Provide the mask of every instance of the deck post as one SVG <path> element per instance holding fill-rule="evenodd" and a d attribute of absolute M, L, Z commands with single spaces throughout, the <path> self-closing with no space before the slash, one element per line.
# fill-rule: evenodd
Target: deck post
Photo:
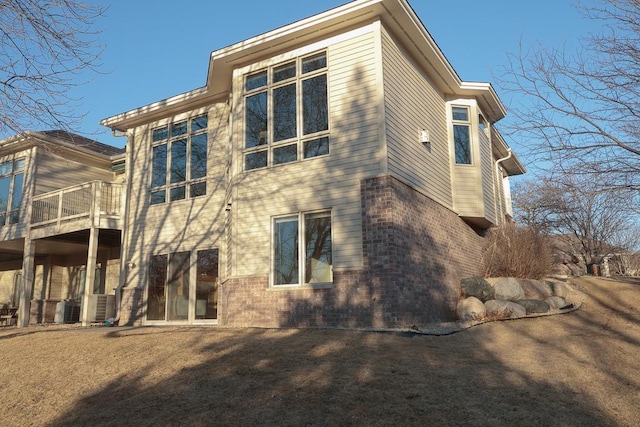
<path fill-rule="evenodd" d="M 88 326 L 90 322 L 90 318 L 89 307 L 90 307 L 89 300 L 93 292 L 94 287 L 96 264 L 97 266 L 97 253 L 99 233 L 99 228 L 92 226 L 90 230 L 85 279 L 84 290 L 82 298 L 82 305 L 81 320 L 83 326 Z"/>
<path fill-rule="evenodd" d="M 24 240 L 23 265 L 22 268 L 23 273 L 22 288 L 20 291 L 20 298 L 18 312 L 17 327 L 28 327 L 30 320 L 30 310 L 31 296 L 35 275 L 35 246 L 36 242 L 32 240 L 27 236 Z"/>

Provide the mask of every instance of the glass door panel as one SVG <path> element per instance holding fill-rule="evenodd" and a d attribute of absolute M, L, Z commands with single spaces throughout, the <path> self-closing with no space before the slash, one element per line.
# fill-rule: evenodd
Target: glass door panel
<path fill-rule="evenodd" d="M 167 320 L 188 320 L 189 304 L 189 266 L 190 252 L 172 253 L 169 262 L 169 277 L 167 285 Z"/>
<path fill-rule="evenodd" d="M 197 251 L 197 268 L 196 291 L 196 302 L 195 319 L 217 319 L 218 278 L 218 249 L 212 249 L 210 250 Z"/>
<path fill-rule="evenodd" d="M 165 320 L 166 297 L 165 293 L 167 273 L 167 263 L 168 259 L 167 255 L 155 255 L 150 258 L 148 294 L 147 303 L 147 320 Z"/>

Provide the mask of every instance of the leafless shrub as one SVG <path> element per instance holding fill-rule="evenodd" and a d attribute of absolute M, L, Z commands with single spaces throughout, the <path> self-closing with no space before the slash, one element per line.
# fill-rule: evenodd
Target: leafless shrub
<path fill-rule="evenodd" d="M 546 236 L 532 227 L 518 227 L 514 224 L 506 224 L 491 229 L 487 236 L 483 256 L 483 270 L 485 277 L 502 277 L 506 276 L 522 278 L 539 279 L 550 272 L 552 264 L 552 251 Z"/>

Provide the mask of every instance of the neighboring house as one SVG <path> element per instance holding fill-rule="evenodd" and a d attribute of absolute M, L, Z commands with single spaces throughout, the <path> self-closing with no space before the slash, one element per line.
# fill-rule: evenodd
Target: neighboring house
<path fill-rule="evenodd" d="M 102 124 L 126 136 L 126 203 L 122 211 L 121 276 L 117 291 L 119 324 L 218 324 L 227 326 L 300 327 L 398 327 L 454 319 L 460 278 L 478 273 L 485 229 L 510 219 L 508 176 L 526 172 L 493 125 L 505 116 L 505 109 L 489 83 L 463 83 L 405 0 L 358 0 L 211 53 L 205 87 L 102 120 Z"/>
<path fill-rule="evenodd" d="M 44 131 L 40 132 L 28 132 L 0 141 L 0 305 L 18 310 L 22 327 L 31 323 L 103 320 L 108 310 L 107 303 L 115 304 L 113 288 L 117 287 L 120 274 L 120 255 L 122 220 L 123 173 L 114 172 L 124 160 L 123 150 L 63 131 Z M 84 283 L 93 283 L 89 288 Z"/>

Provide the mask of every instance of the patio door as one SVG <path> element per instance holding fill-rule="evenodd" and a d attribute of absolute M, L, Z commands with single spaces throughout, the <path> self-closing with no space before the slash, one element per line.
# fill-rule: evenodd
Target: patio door
<path fill-rule="evenodd" d="M 195 320 L 212 320 L 217 318 L 218 252 L 217 248 L 195 252 L 180 252 L 168 254 L 157 255 L 150 257 L 149 274 L 149 282 L 147 296 L 147 320 L 154 321 L 186 322 L 191 323 Z"/>

